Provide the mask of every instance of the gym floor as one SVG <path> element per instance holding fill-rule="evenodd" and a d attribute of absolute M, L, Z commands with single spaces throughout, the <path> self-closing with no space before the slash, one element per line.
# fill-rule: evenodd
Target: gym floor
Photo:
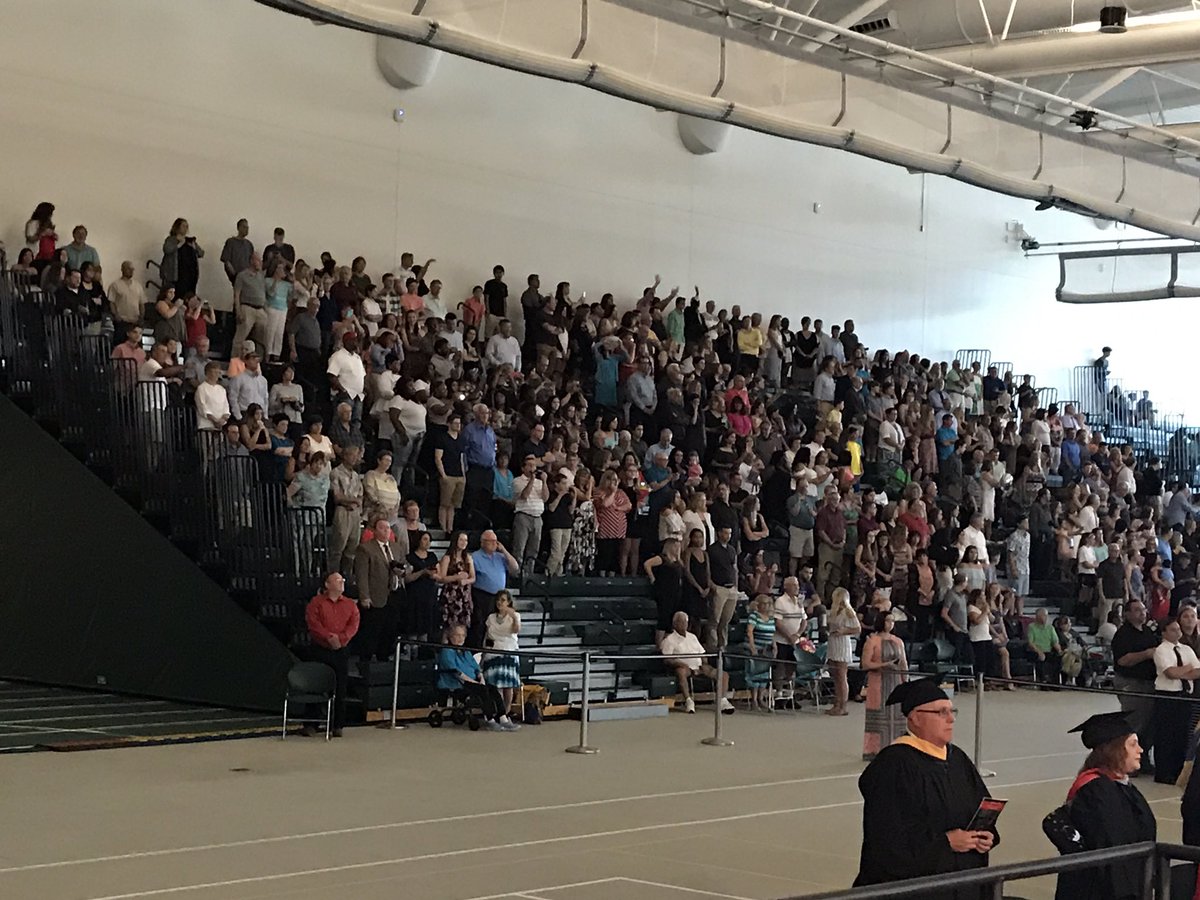
<path fill-rule="evenodd" d="M 713 729 L 712 711 L 702 705 L 699 714 L 591 725 L 594 757 L 564 753 L 578 738 L 578 722 L 550 722 L 509 734 L 415 724 L 406 730 L 349 729 L 340 741 L 294 737 L 72 753 L 11 754 L 0 758 L 4 800 L 1 816 L 0 896 L 17 900 L 124 900 L 153 897 L 205 900 L 347 896 L 368 900 L 401 896 L 442 900 L 761 900 L 847 887 L 857 871 L 862 809 L 855 782 L 861 770 L 862 706 L 838 720 L 806 710 L 770 715 L 741 711 L 723 721 L 731 748 L 700 745 Z M 1117 708 L 1109 696 L 1022 692 L 985 694 L 984 766 L 992 793 L 1011 800 L 1000 821 L 1002 840 L 994 864 L 1055 855 L 1039 826 L 1044 814 L 1061 803 L 1085 753 L 1068 729 L 1091 714 Z M 1178 790 L 1141 779 L 1138 784 L 1157 814 L 1162 839 L 1179 838 Z M 956 742 L 970 753 L 973 746 L 974 696 L 962 695 Z M 1009 896 L 1050 898 L 1054 885 L 1044 880 L 1012 884 Z"/>

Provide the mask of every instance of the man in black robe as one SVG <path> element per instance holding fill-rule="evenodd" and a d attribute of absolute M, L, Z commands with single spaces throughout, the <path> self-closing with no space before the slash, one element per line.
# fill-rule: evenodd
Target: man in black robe
<path fill-rule="evenodd" d="M 966 831 L 983 798 L 990 796 L 971 759 L 952 743 L 955 712 L 945 693 L 930 678 L 900 684 L 887 699 L 887 705 L 899 704 L 907 720 L 908 733 L 881 751 L 859 778 L 859 789 L 864 799 L 863 836 L 859 873 L 853 885 L 863 886 L 987 867 L 989 850 L 1000 840 L 997 830 Z M 947 890 L 927 895 L 932 900 L 971 900 L 985 895 L 984 889 Z"/>

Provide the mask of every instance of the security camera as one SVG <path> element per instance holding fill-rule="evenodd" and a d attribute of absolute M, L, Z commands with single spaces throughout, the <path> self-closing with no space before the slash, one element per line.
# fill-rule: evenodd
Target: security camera
<path fill-rule="evenodd" d="M 1026 237 L 1021 240 L 1021 249 L 1026 252 L 1032 251 L 1040 249 L 1040 243 L 1035 239 L 1031 237 Z"/>

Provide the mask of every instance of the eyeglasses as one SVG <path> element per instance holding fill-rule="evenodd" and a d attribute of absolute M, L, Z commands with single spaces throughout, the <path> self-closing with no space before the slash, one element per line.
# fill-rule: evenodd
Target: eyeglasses
<path fill-rule="evenodd" d="M 944 719 L 952 719 L 958 714 L 959 709 L 951 707 L 953 708 L 934 710 L 914 710 L 914 712 L 936 715 Z"/>

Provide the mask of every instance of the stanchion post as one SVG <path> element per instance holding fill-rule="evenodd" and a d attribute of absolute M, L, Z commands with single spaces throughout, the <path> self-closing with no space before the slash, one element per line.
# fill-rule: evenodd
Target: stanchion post
<path fill-rule="evenodd" d="M 723 691 L 724 677 L 724 654 L 719 646 L 717 652 L 717 658 L 716 677 L 714 687 L 714 715 L 715 719 L 713 736 L 702 739 L 701 743 L 708 746 L 718 746 L 725 747 L 733 745 L 733 741 L 723 739 L 723 717 L 721 707 L 721 701 L 725 696 Z"/>
<path fill-rule="evenodd" d="M 585 651 L 583 657 L 582 694 L 580 712 L 581 713 L 579 739 L 578 745 L 566 748 L 566 752 L 587 755 L 596 754 L 598 749 L 588 744 L 588 738 L 590 707 L 589 697 L 591 676 L 591 651 Z"/>
<path fill-rule="evenodd" d="M 994 777 L 996 773 L 992 771 L 980 768 L 982 764 L 983 718 L 983 697 L 985 688 L 984 673 L 978 671 L 975 675 L 975 728 L 974 761 L 977 770 L 981 777 Z"/>
<path fill-rule="evenodd" d="M 398 640 L 395 649 L 395 656 L 393 682 L 391 715 L 390 728 L 394 731 L 397 727 L 398 699 L 399 680 L 402 642 Z"/>

